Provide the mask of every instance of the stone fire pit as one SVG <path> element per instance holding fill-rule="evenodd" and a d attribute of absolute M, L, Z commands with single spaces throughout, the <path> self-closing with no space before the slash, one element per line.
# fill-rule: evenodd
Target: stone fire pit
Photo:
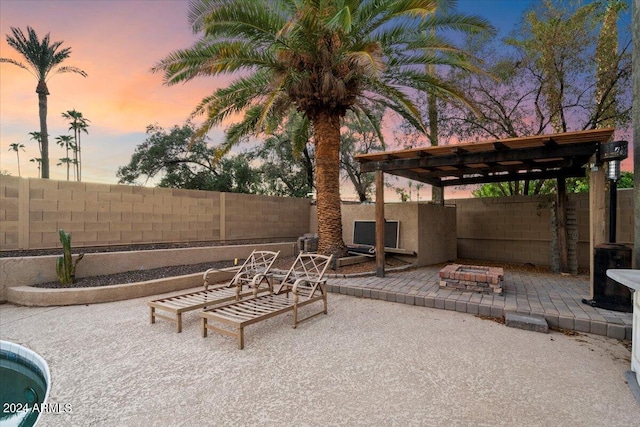
<path fill-rule="evenodd" d="M 470 265 L 451 264 L 446 266 L 439 272 L 440 282 L 440 287 L 462 291 L 468 291 L 489 294 L 496 294 L 501 295 L 503 291 L 501 284 L 504 278 L 504 272 L 502 268 Z"/>

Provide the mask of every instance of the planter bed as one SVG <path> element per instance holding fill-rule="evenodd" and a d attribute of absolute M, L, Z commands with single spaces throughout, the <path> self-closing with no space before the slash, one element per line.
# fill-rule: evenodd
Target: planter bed
<path fill-rule="evenodd" d="M 76 278 L 113 274 L 139 270 L 222 261 L 237 258 L 242 259 L 249 255 L 254 248 L 276 251 L 280 251 L 281 257 L 294 255 L 295 243 L 280 243 L 203 247 L 171 249 L 145 250 L 121 252 L 88 253 L 78 265 Z M 55 269 L 56 255 L 30 257 L 10 257 L 0 258 L 0 301 L 7 301 L 22 304 L 25 297 L 18 298 L 17 294 L 26 295 L 27 291 L 9 291 L 14 288 L 30 288 L 29 292 L 51 291 L 50 295 L 66 292 L 76 292 L 83 295 L 113 295 L 115 299 L 102 299 L 98 302 L 138 297 L 140 291 L 136 291 L 128 297 L 120 298 L 123 293 L 129 295 L 130 291 L 118 290 L 118 287 L 137 285 L 132 288 L 149 289 L 145 294 L 150 295 L 193 287 L 201 285 L 201 273 L 195 274 L 194 278 L 187 281 L 188 285 L 165 285 L 158 285 L 158 290 L 147 284 L 160 281 L 141 282 L 148 285 L 137 284 L 105 286 L 81 289 L 39 289 L 29 285 L 52 282 L 57 280 Z M 174 278 L 161 279 L 177 283 L 182 282 Z M 81 298 L 71 304 L 88 303 Z M 110 288 L 111 290 L 98 290 L 101 288 Z M 45 305 L 59 305 L 54 303 Z"/>

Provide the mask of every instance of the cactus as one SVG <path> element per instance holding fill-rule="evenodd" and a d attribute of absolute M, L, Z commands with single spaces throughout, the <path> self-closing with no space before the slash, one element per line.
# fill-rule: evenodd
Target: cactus
<path fill-rule="evenodd" d="M 71 237 L 70 233 L 66 233 L 63 229 L 59 229 L 59 235 L 63 248 L 63 256 L 57 257 L 56 270 L 58 278 L 61 284 L 66 285 L 74 284 L 76 266 L 83 257 L 85 253 L 81 253 L 73 262 L 71 251 Z"/>

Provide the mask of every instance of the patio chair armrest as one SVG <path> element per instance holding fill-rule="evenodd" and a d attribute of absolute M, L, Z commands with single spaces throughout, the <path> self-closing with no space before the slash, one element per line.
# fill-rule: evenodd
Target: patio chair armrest
<path fill-rule="evenodd" d="M 273 293 L 273 275 L 270 273 L 259 273 L 254 276 L 249 285 L 253 292 L 254 296 L 257 296 L 258 292 L 260 289 L 262 284 L 266 282 L 266 287 Z"/>
<path fill-rule="evenodd" d="M 309 298 L 313 297 L 319 285 L 323 291 L 327 280 L 323 278 L 316 280 L 310 280 L 306 278 L 300 278 L 295 281 L 292 287 L 292 294 L 297 297 L 299 294 L 300 296 L 299 287 L 304 284 L 309 285 L 306 287 L 312 289 L 309 295 Z"/>
<path fill-rule="evenodd" d="M 220 272 L 234 272 L 239 271 L 240 266 L 233 269 L 225 269 L 211 268 L 206 270 L 203 274 L 204 289 L 207 290 L 209 285 L 210 285 L 209 280 L 209 275 L 213 273 Z"/>

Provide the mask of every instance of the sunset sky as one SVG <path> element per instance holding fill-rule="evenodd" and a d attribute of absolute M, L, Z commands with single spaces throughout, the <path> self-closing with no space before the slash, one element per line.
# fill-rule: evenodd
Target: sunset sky
<path fill-rule="evenodd" d="M 128 163 L 137 145 L 144 141 L 146 125 L 157 123 L 166 128 L 183 123 L 201 99 L 226 82 L 222 79 L 204 78 L 171 87 L 163 86 L 161 75 L 150 74 L 150 69 L 157 61 L 173 50 L 190 46 L 197 39 L 192 33 L 186 17 L 188 0 L 0 0 L 0 56 L 22 60 L 7 44 L 5 38 L 11 27 L 18 27 L 25 31 L 28 24 L 42 37 L 50 31 L 52 41 L 64 41 L 63 47 L 72 47 L 72 54 L 63 65 L 73 65 L 87 72 L 87 79 L 75 74 L 54 75 L 49 81 L 48 115 L 51 179 L 66 179 L 66 169 L 56 165 L 65 152 L 53 141 L 56 136 L 68 133 L 68 124 L 61 117 L 62 112 L 75 108 L 91 121 L 88 135 L 83 135 L 83 181 L 116 184 L 116 169 Z M 24 143 L 26 152 L 20 152 L 21 173 L 25 177 L 38 177 L 37 166 L 28 160 L 38 156 L 37 142 L 29 140 L 28 132 L 39 131 L 36 79 L 24 70 L 10 64 L 0 64 L 0 169 L 17 176 L 16 153 L 8 149 L 13 142 Z M 533 0 L 458 0 L 458 11 L 478 14 L 487 18 L 506 35 Z M 224 129 L 215 129 L 209 134 L 212 144 L 222 139 Z"/>

